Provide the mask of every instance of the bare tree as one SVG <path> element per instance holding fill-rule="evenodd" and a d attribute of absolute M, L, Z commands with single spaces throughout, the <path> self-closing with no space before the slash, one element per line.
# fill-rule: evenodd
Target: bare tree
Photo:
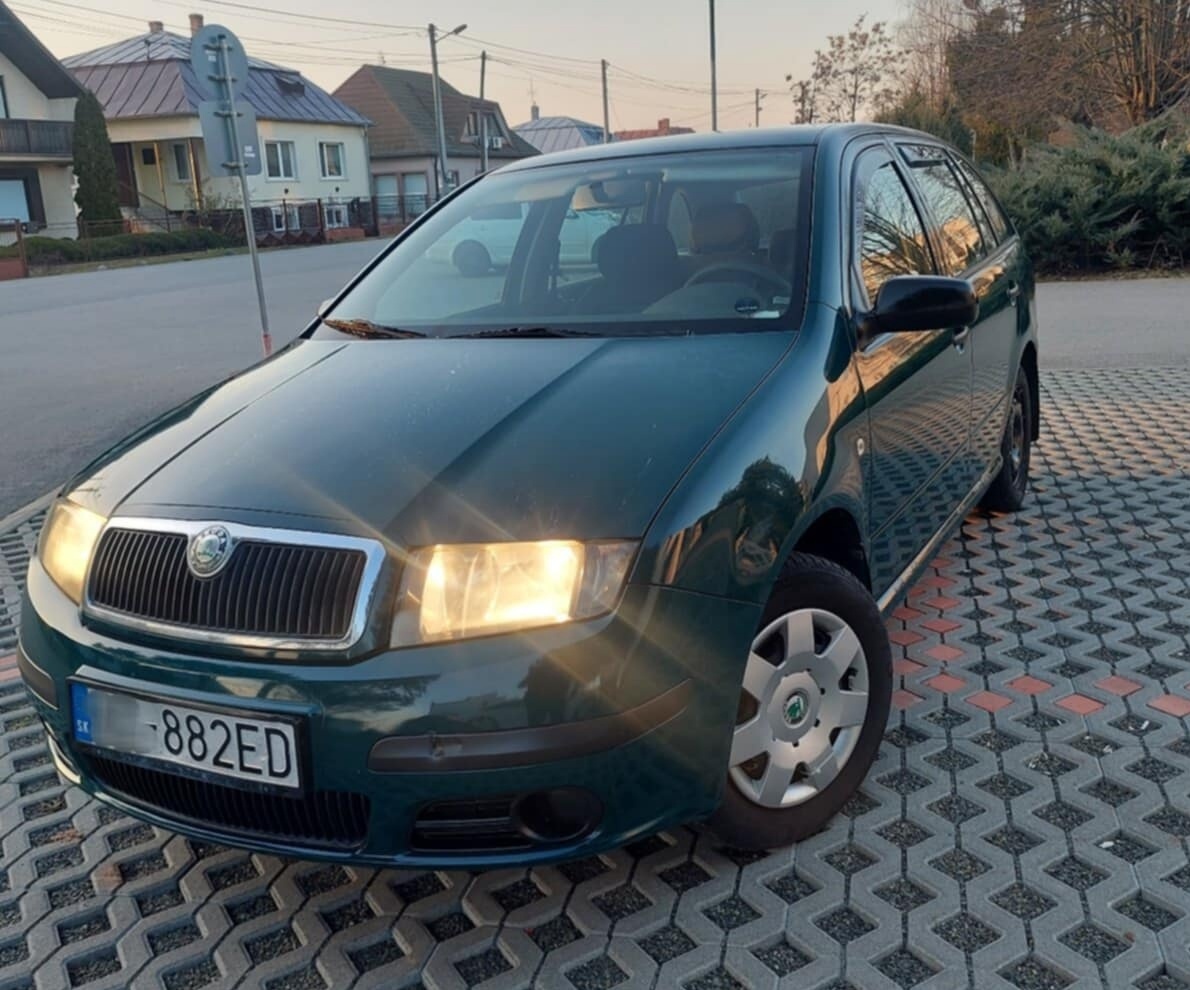
<path fill-rule="evenodd" d="M 796 80 L 787 75 L 797 108 L 798 122 L 809 123 L 819 119 L 839 121 L 856 121 L 864 114 L 874 110 L 890 98 L 896 51 L 886 22 L 867 23 L 867 15 L 862 15 L 846 35 L 829 35 L 827 49 L 816 51 L 812 73 L 808 79 Z"/>

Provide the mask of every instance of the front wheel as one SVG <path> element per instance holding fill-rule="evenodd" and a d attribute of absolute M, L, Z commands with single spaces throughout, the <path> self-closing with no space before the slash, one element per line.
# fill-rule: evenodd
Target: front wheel
<path fill-rule="evenodd" d="M 793 554 L 767 606 L 745 667 L 723 802 L 710 825 L 725 841 L 744 849 L 771 849 L 807 838 L 822 829 L 858 789 L 877 755 L 890 709 L 892 685 L 891 648 L 879 608 L 867 589 L 849 572 L 830 561 L 804 554 Z"/>
<path fill-rule="evenodd" d="M 991 512 L 1015 512 L 1023 506 L 1028 491 L 1034 418 L 1032 395 L 1025 370 L 1021 368 L 1018 372 L 1012 395 L 1009 413 L 1001 448 L 1002 465 L 980 502 L 980 507 Z"/>

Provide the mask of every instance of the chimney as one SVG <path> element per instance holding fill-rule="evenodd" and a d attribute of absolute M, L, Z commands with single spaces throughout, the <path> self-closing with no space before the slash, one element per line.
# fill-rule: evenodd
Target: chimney
<path fill-rule="evenodd" d="M 189 16 L 190 31 L 192 36 L 196 35 L 204 28 L 204 18 L 202 14 L 192 12 Z"/>
<path fill-rule="evenodd" d="M 164 27 L 162 21 L 152 20 L 148 22 L 149 34 L 158 34 L 163 33 Z"/>
<path fill-rule="evenodd" d="M 540 107 L 534 102 L 531 107 L 531 120 L 536 121 L 540 119 Z"/>
<path fill-rule="evenodd" d="M 661 135 L 668 135 L 670 132 L 670 118 L 660 118 L 658 121 L 658 130 Z"/>

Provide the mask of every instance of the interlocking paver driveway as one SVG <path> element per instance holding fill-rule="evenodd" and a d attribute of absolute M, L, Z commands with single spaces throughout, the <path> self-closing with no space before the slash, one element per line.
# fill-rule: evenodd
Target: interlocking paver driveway
<path fill-rule="evenodd" d="M 727 850 L 701 830 L 679 830 L 604 856 L 552 868 L 481 874 L 374 871 L 291 862 L 188 841 L 122 817 L 59 784 L 11 661 L 0 661 L 0 987 L 216 987 L 569 987 L 812 988 L 1135 988 L 1165 990 L 1190 987 L 1190 742 L 1186 720 L 1190 713 L 1190 371 L 1053 373 L 1045 378 L 1045 427 L 1030 508 L 1016 518 L 972 516 L 891 621 L 897 667 L 896 704 L 879 761 L 863 791 L 829 830 L 794 849 L 762 857 Z M 13 644 L 14 592 L 39 522 L 0 537 L 0 655 Z"/>

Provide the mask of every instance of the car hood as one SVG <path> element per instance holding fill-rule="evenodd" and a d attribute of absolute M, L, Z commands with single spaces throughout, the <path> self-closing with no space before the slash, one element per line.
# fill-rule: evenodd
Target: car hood
<path fill-rule="evenodd" d="M 76 497 L 111 515 L 172 515 L 245 521 L 294 517 L 282 524 L 301 527 L 300 517 L 319 517 L 333 528 L 372 533 L 406 546 L 445 542 L 556 538 L 624 538 L 640 536 L 682 473 L 790 346 L 785 332 L 633 339 L 305 341 L 164 417 L 99 461 L 75 489 Z"/>

